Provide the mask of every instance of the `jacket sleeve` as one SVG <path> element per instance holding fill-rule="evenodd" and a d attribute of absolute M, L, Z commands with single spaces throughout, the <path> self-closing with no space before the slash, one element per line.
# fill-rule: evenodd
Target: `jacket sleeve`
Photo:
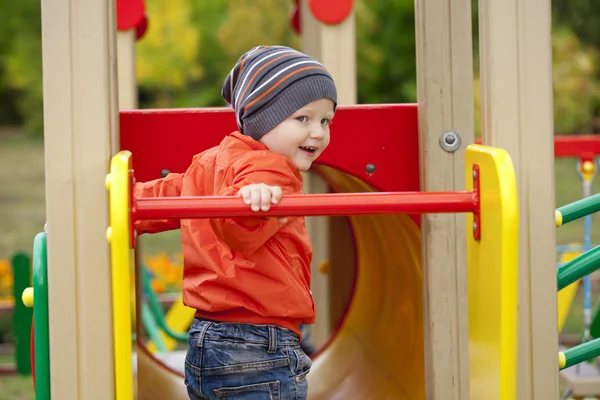
<path fill-rule="evenodd" d="M 136 183 L 133 188 L 133 193 L 134 197 L 141 198 L 172 197 L 180 197 L 184 174 L 171 173 L 164 178 L 142 183 Z M 135 228 L 138 234 L 149 233 L 157 233 L 180 228 L 180 220 L 144 220 L 135 222 Z"/>
<path fill-rule="evenodd" d="M 262 183 L 272 186 L 280 186 L 284 195 L 302 193 L 302 177 L 295 167 L 287 160 L 280 160 L 271 153 L 264 156 L 264 160 L 245 160 L 242 167 L 233 171 L 235 175 L 232 185 L 225 187 L 218 191 L 217 195 L 224 196 L 237 196 L 239 190 L 246 185 Z M 268 218 L 260 215 L 260 210 L 255 217 L 211 219 L 210 223 L 216 235 L 226 244 L 234 250 L 249 254 L 253 253 L 272 237 L 283 225 L 277 218 Z"/>

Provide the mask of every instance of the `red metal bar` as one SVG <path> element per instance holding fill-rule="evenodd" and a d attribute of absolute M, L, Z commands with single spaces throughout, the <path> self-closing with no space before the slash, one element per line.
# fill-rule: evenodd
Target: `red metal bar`
<path fill-rule="evenodd" d="M 596 156 L 600 156 L 600 135 L 554 135 L 554 156 L 557 158 L 573 158 L 592 159 Z M 474 143 L 481 144 L 481 139 L 476 139 Z"/>
<path fill-rule="evenodd" d="M 480 171 L 479 164 L 475 163 L 472 167 L 473 186 L 477 201 L 476 210 L 474 213 L 474 223 L 473 230 L 474 240 L 479 241 L 481 236 L 481 214 L 479 198 L 480 188 Z"/>
<path fill-rule="evenodd" d="M 600 135 L 570 135 L 566 136 L 554 136 L 555 157 L 572 157 L 591 158 L 600 155 Z"/>
<path fill-rule="evenodd" d="M 208 218 L 266 216 L 315 216 L 402 213 L 416 214 L 425 213 L 443 213 L 478 212 L 479 202 L 477 191 L 461 191 L 457 192 L 397 192 L 345 193 L 299 195 L 285 195 L 279 205 L 272 205 L 268 212 L 253 212 L 239 197 L 227 196 L 153 198 L 136 198 L 135 203 L 135 211 L 131 216 L 138 220 L 175 219 Z"/>

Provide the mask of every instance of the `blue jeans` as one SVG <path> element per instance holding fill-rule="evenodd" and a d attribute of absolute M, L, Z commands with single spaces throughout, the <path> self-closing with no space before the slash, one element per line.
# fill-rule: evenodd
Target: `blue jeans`
<path fill-rule="evenodd" d="M 300 348 L 298 335 L 289 330 L 271 325 L 260 325 L 216 322 L 205 320 L 195 319 L 190 327 L 189 336 L 189 347 L 185 362 L 185 382 L 190 400 L 218 399 L 239 400 L 303 400 L 307 398 L 308 384 L 306 377 L 313 362 Z"/>

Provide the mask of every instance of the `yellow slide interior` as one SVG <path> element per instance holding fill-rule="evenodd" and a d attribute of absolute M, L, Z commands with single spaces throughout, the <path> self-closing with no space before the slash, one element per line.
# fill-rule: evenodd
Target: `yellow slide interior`
<path fill-rule="evenodd" d="M 406 215 L 349 216 L 356 243 L 357 275 L 353 297 L 347 313 L 334 338 L 316 358 L 309 376 L 309 399 L 369 399 L 420 400 L 425 399 L 425 390 L 423 356 L 423 334 L 420 231 L 414 222 Z M 182 375 L 167 368 L 156 360 L 144 349 L 138 349 L 138 389 L 139 399 L 148 400 L 160 399 L 187 400 L 187 396 Z M 363 192 L 372 190 L 367 184 L 353 177 L 329 168 L 319 167 L 319 171 L 335 192 Z"/>

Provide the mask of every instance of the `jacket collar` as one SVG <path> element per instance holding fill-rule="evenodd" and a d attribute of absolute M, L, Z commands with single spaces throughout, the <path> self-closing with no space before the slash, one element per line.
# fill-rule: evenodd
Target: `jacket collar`
<path fill-rule="evenodd" d="M 234 131 L 229 135 L 234 138 L 239 140 L 245 143 L 246 145 L 255 150 L 268 150 L 268 148 L 263 144 L 257 141 L 251 137 L 246 135 L 244 135 L 238 131 Z"/>

